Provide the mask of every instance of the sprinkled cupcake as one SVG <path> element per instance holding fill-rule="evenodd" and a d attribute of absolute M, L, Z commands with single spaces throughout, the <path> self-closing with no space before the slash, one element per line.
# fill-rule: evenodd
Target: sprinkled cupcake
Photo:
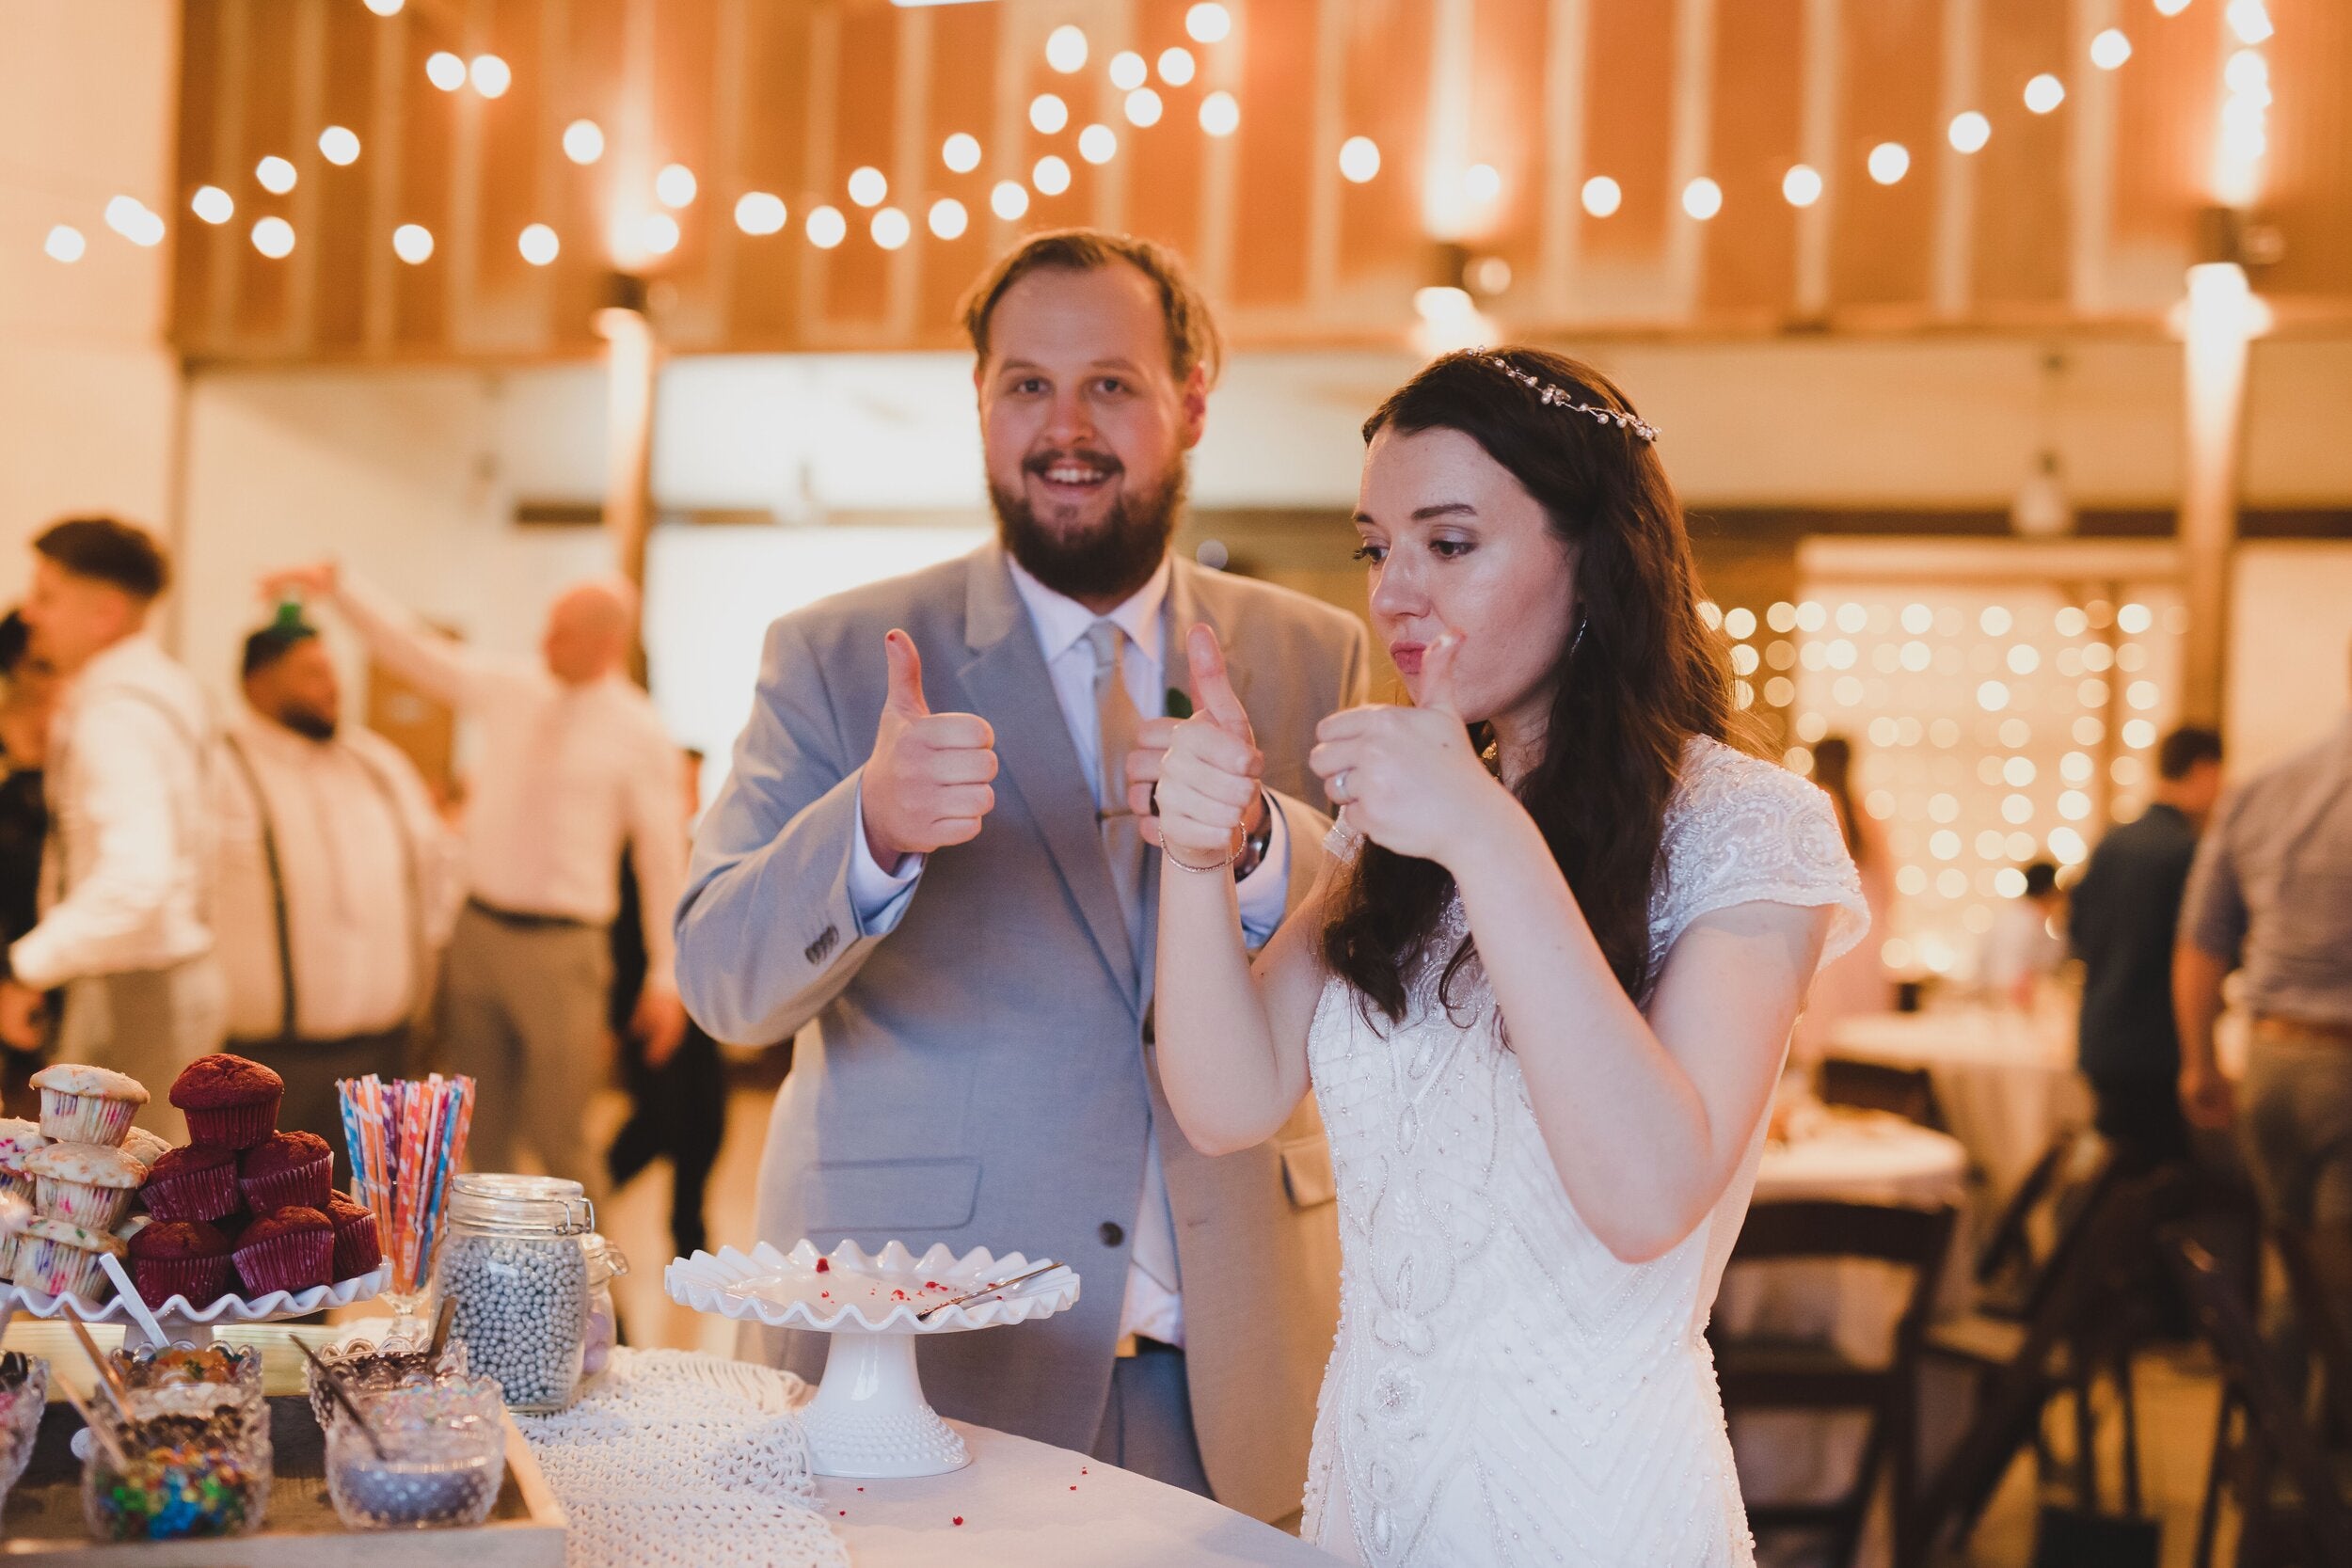
<path fill-rule="evenodd" d="M 22 1164 L 24 1157 L 47 1143 L 36 1122 L 19 1118 L 0 1118 L 0 1192 L 12 1194 L 30 1203 L 34 1201 L 36 1189 L 32 1178 L 24 1172 Z"/>
<path fill-rule="evenodd" d="M 293 1292 L 329 1283 L 334 1240 L 332 1225 L 326 1215 L 310 1207 L 284 1208 L 249 1225 L 240 1235 L 232 1253 L 234 1266 L 249 1295 L 258 1296 L 279 1291 Z"/>
<path fill-rule="evenodd" d="M 147 1088 L 130 1076 L 98 1067 L 59 1063 L 34 1073 L 29 1083 L 41 1093 L 40 1132 L 53 1141 L 118 1147 L 122 1143 L 136 1113 L 151 1099 Z"/>
<path fill-rule="evenodd" d="M 204 1307 L 229 1291 L 233 1283 L 230 1242 L 215 1227 L 200 1222 L 157 1222 L 147 1227 L 129 1242 L 128 1250 L 132 1276 L 142 1299 L 151 1307 L 159 1309 L 174 1295 L 183 1296 L 191 1307 Z"/>
<path fill-rule="evenodd" d="M 101 1254 L 122 1255 L 123 1243 L 110 1235 L 58 1219 L 42 1217 L 32 1220 L 22 1235 L 11 1272 L 12 1282 L 21 1289 L 43 1291 L 55 1295 L 72 1294 L 94 1301 L 105 1298 L 113 1291 L 100 1262 Z"/>
<path fill-rule="evenodd" d="M 383 1260 L 375 1217 L 373 1210 L 338 1192 L 331 1195 L 326 1212 L 333 1227 L 334 1239 L 331 1276 L 336 1281 L 355 1278 L 373 1271 Z"/>
<path fill-rule="evenodd" d="M 216 1146 L 199 1145 L 167 1150 L 151 1168 L 142 1194 L 148 1211 L 159 1220 L 213 1222 L 232 1214 L 244 1206 L 237 1180 L 238 1155 L 235 1150 Z"/>
<path fill-rule="evenodd" d="M 124 1151 L 141 1164 L 151 1168 L 172 1147 L 166 1139 L 148 1130 L 135 1125 L 127 1132 L 121 1146 Z"/>
<path fill-rule="evenodd" d="M 185 1117 L 193 1143 L 244 1149 L 260 1143 L 273 1132 L 283 1096 L 283 1081 L 278 1073 L 262 1064 L 230 1053 L 213 1053 L 191 1062 L 175 1080 L 167 1097 Z"/>
<path fill-rule="evenodd" d="M 239 1161 L 239 1184 L 247 1207 L 258 1215 L 290 1206 L 325 1211 L 333 1188 L 333 1155 L 331 1146 L 316 1133 L 295 1131 L 274 1132 L 246 1151 Z"/>
<path fill-rule="evenodd" d="M 110 1230 L 122 1220 L 147 1173 L 146 1167 L 118 1148 L 74 1143 L 53 1143 L 25 1155 L 22 1168 L 35 1179 L 37 1209 L 43 1217 L 67 1220 L 95 1230 Z"/>

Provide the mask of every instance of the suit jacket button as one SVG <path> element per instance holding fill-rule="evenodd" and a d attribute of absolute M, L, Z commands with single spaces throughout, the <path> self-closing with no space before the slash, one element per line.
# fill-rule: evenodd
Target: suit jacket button
<path fill-rule="evenodd" d="M 1105 1247 L 1116 1248 L 1122 1244 L 1125 1239 L 1125 1233 L 1122 1227 L 1114 1222 L 1104 1222 L 1099 1228 L 1100 1239 Z"/>

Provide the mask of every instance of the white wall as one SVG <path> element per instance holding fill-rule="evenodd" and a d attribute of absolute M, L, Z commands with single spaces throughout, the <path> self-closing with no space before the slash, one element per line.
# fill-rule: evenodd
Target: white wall
<path fill-rule="evenodd" d="M 143 250 L 105 228 L 102 214 L 110 197 L 127 193 L 171 218 L 170 150 L 180 9 L 174 0 L 0 0 L 0 590 L 12 598 L 28 567 L 21 543 L 61 514 L 109 510 L 159 529 L 167 523 L 173 420 L 179 384 L 175 360 L 162 342 L 167 245 Z M 80 262 L 61 265 L 42 253 L 45 235 L 58 222 L 82 230 L 88 248 Z"/>

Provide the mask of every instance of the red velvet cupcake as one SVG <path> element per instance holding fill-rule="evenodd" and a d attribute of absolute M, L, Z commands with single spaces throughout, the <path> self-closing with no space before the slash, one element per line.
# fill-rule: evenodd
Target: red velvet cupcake
<path fill-rule="evenodd" d="M 383 1261 L 374 1212 L 341 1192 L 332 1195 L 326 1212 L 333 1227 L 334 1238 L 331 1276 L 337 1282 L 367 1275 Z"/>
<path fill-rule="evenodd" d="M 272 1132 L 244 1153 L 239 1162 L 239 1184 L 247 1207 L 259 1215 L 291 1206 L 325 1211 L 333 1189 L 333 1151 L 325 1139 L 312 1132 L 296 1131 Z"/>
<path fill-rule="evenodd" d="M 283 1082 L 278 1073 L 262 1064 L 226 1053 L 202 1055 L 181 1071 L 167 1094 L 170 1103 L 183 1112 L 193 1143 L 243 1149 L 260 1143 L 274 1131 L 283 1094 Z"/>
<path fill-rule="evenodd" d="M 215 1227 L 201 1222 L 172 1221 L 149 1224 L 131 1239 L 128 1248 L 131 1275 L 141 1297 L 151 1307 L 160 1309 L 173 1295 L 183 1296 L 191 1307 L 202 1308 L 228 1291 L 233 1283 L 229 1240 Z"/>
<path fill-rule="evenodd" d="M 245 1207 L 238 1185 L 237 1152 L 220 1146 L 199 1145 L 167 1150 L 150 1169 L 140 1194 L 149 1212 L 160 1221 L 208 1222 L 221 1220 Z"/>
<path fill-rule="evenodd" d="M 281 1291 L 293 1292 L 329 1283 L 335 1233 L 327 1216 L 312 1207 L 286 1207 L 250 1224 L 240 1236 L 232 1253 L 235 1270 L 250 1298 Z"/>

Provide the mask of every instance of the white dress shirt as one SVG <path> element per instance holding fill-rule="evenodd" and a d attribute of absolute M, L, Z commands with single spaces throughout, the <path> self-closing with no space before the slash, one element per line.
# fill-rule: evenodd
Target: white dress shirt
<path fill-rule="evenodd" d="M 333 739 L 318 741 L 248 709 L 229 728 L 226 764 L 214 770 L 218 845 L 213 919 L 217 952 L 228 981 L 230 1038 L 267 1041 L 280 1037 L 286 1022 L 285 970 L 291 968 L 294 996 L 293 1033 L 305 1040 L 332 1040 L 395 1029 L 418 1013 L 431 977 L 433 955 L 447 942 L 459 897 L 456 847 L 413 763 L 387 739 L 364 728 L 345 725 Z"/>
<path fill-rule="evenodd" d="M 46 784 L 54 828 L 42 868 L 43 916 L 9 951 L 10 971 L 25 984 L 43 990 L 87 975 L 165 969 L 205 954 L 213 943 L 203 912 L 211 823 L 206 782 L 213 742 L 211 722 L 197 683 L 151 637 L 140 633 L 118 642 L 92 658 L 75 680 L 52 724 Z"/>
<path fill-rule="evenodd" d="M 576 687 L 560 682 L 538 664 L 496 660 L 426 628 L 405 610 L 346 574 L 334 598 L 375 655 L 397 673 L 473 721 L 479 735 L 476 760 L 469 774 L 463 859 L 465 885 L 470 895 L 494 909 L 609 926 L 618 911 L 618 856 L 629 846 L 640 891 L 650 978 L 666 988 L 674 984 L 673 914 L 685 879 L 687 804 L 681 756 L 646 693 L 617 673 Z"/>
<path fill-rule="evenodd" d="M 1095 657 L 1087 634 L 1099 616 L 1085 606 L 1045 586 L 1016 563 L 1008 562 L 1015 587 L 1028 612 L 1069 732 L 1091 788 L 1099 796 L 1101 748 L 1099 712 L 1094 690 Z M 1173 567 L 1165 562 L 1145 586 L 1106 614 L 1126 635 L 1120 673 L 1138 713 L 1148 719 L 1167 713 L 1166 657 L 1169 641 L 1165 610 Z M 894 876 L 880 868 L 861 831 L 856 836 L 848 879 L 849 897 L 864 936 L 884 935 L 903 919 L 925 859 L 910 855 Z M 1285 911 L 1290 847 L 1281 812 L 1270 814 L 1271 841 L 1262 863 L 1236 888 L 1246 938 L 1253 948 L 1269 938 Z M 1131 1262 L 1121 1314 L 1121 1336 L 1142 1335 L 1170 1344 L 1184 1344 L 1182 1297 Z M 1160 1167 L 1157 1125 L 1152 1130 L 1139 1232 L 1155 1224 L 1174 1232 Z M 1120 809 L 1124 802 L 1097 800 L 1097 809 Z"/>

